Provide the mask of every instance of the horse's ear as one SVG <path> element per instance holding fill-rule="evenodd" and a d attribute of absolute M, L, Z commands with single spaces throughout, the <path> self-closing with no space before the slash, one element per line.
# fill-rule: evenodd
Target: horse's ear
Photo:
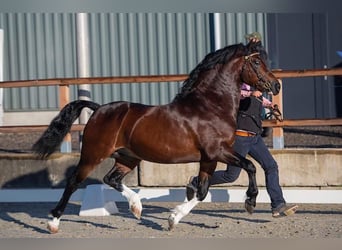
<path fill-rule="evenodd" d="M 253 42 L 255 41 L 250 41 L 246 46 L 249 54 L 257 52 L 260 52 L 260 48 L 262 47 L 261 41 Z"/>

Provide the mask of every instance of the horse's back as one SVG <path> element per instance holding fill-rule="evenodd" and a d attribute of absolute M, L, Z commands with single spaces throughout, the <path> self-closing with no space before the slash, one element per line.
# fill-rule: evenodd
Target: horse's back
<path fill-rule="evenodd" d="M 90 118 L 85 128 L 85 133 L 91 130 L 100 132 L 105 135 L 103 136 L 116 134 L 119 128 L 125 125 L 126 131 L 130 125 L 133 126 L 132 122 L 133 123 L 147 112 L 152 106 L 135 103 L 121 101 L 119 102 L 114 102 L 102 105 L 98 110 L 96 110 Z M 128 121 L 134 119 L 134 121 Z"/>

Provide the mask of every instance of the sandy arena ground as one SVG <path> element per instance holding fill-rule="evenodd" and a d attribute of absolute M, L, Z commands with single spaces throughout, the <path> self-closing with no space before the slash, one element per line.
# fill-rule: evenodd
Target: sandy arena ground
<path fill-rule="evenodd" d="M 269 204 L 259 203 L 254 214 L 250 215 L 244 211 L 242 203 L 201 203 L 171 231 L 168 230 L 168 218 L 171 210 L 179 203 L 159 202 L 149 202 L 143 203 L 143 212 L 141 220 L 135 219 L 128 209 L 127 202 L 118 202 L 119 213 L 110 216 L 82 217 L 78 215 L 80 204 L 76 203 L 69 203 L 61 221 L 60 230 L 57 234 L 50 234 L 46 227 L 46 223 L 49 218 L 48 212 L 54 207 L 56 203 L 0 203 L 0 238 L 175 238 L 179 239 L 204 238 L 274 238 L 297 239 L 303 238 L 322 239 L 342 238 L 342 204 L 299 204 L 299 210 L 292 216 L 275 219 L 271 216 Z"/>

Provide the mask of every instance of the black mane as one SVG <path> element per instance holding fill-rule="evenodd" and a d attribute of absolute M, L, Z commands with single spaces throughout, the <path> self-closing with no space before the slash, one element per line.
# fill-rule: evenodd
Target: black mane
<path fill-rule="evenodd" d="M 235 56 L 236 56 L 237 52 L 240 52 L 247 55 L 247 50 L 245 46 L 241 43 L 239 44 L 231 45 L 207 54 L 203 60 L 190 72 L 189 76 L 183 83 L 180 93 L 175 97 L 183 97 L 191 91 L 198 84 L 196 84 L 199 74 L 204 71 L 212 69 L 215 65 L 220 64 L 225 64 Z"/>

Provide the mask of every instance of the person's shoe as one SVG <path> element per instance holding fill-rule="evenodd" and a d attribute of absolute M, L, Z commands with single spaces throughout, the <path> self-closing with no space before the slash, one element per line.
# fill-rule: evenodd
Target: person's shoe
<path fill-rule="evenodd" d="M 187 200 L 189 201 L 193 199 L 196 192 L 197 192 L 197 188 L 196 187 L 193 183 L 193 181 L 195 177 L 196 176 L 191 176 L 188 183 L 186 187 L 186 192 Z"/>
<path fill-rule="evenodd" d="M 284 205 L 278 208 L 273 210 L 272 212 L 272 216 L 275 218 L 277 218 L 287 216 L 293 215 L 297 210 L 298 209 L 298 205 L 294 205 L 288 206 L 284 204 Z"/>

